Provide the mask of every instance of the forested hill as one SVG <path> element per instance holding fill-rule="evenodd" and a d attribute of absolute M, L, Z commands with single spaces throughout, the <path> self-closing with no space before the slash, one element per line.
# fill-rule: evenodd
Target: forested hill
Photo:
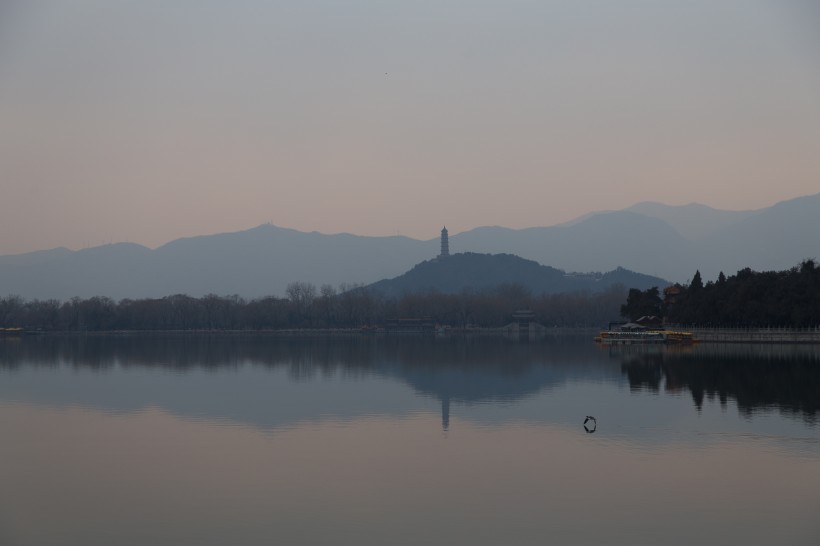
<path fill-rule="evenodd" d="M 467 290 L 481 291 L 504 285 L 519 285 L 529 290 L 535 295 L 582 291 L 602 291 L 617 284 L 643 289 L 654 286 L 663 287 L 671 283 L 660 278 L 637 273 L 621 268 L 605 273 L 570 273 L 510 254 L 460 253 L 419 263 L 403 275 L 371 284 L 368 288 L 381 295 L 392 297 L 411 292 L 437 291 L 443 293 L 457 293 Z"/>

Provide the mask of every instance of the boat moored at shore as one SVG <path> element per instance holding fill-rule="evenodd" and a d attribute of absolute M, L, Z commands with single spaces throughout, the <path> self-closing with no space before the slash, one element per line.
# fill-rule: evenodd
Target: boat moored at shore
<path fill-rule="evenodd" d="M 607 330 L 599 333 L 593 340 L 603 345 L 658 344 L 694 344 L 696 340 L 691 332 L 679 331 L 655 330 Z"/>

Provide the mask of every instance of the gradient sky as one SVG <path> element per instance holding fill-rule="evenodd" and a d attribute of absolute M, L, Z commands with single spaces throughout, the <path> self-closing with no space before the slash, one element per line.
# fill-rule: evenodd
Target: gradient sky
<path fill-rule="evenodd" d="M 622 208 L 646 199 L 673 204 L 699 202 L 725 209 L 752 209 L 820 191 L 820 3 L 810 0 L 571 1 L 387 0 L 218 1 L 214 0 L 1 0 L 0 19 L 0 255 L 61 246 L 77 248 L 127 240 L 154 247 L 178 237 L 246 229 L 265 222 L 306 231 L 434 238 L 443 223 L 454 233 L 484 225 L 519 227 L 553 225 L 595 210 Z"/>

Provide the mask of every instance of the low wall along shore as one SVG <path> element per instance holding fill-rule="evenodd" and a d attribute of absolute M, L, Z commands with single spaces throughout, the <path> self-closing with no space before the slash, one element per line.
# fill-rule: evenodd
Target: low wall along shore
<path fill-rule="evenodd" d="M 688 328 L 681 326 L 680 329 L 692 332 L 695 338 L 700 342 L 731 343 L 801 343 L 820 344 L 820 327 L 803 329 L 781 328 Z M 666 329 L 674 329 L 668 325 Z"/>

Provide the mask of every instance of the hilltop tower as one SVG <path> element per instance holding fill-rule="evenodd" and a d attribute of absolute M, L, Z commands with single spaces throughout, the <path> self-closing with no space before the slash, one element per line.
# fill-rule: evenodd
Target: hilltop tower
<path fill-rule="evenodd" d="M 448 231 L 445 225 L 441 231 L 441 248 L 439 257 L 441 258 L 449 256 L 449 248 Z"/>

